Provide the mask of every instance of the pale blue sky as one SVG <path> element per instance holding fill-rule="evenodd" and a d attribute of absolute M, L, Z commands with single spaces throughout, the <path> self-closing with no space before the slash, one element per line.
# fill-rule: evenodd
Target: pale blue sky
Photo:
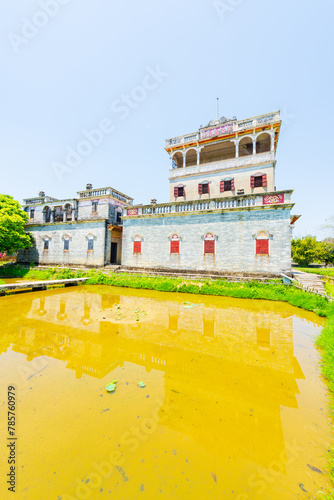
<path fill-rule="evenodd" d="M 220 97 L 220 115 L 242 119 L 281 109 L 284 121 L 278 146 L 276 177 L 277 190 L 293 188 L 294 212 L 303 216 L 296 224 L 295 235 L 317 234 L 320 239 L 327 234 L 319 229 L 327 217 L 334 214 L 334 177 L 331 151 L 333 111 L 333 1 L 318 2 L 311 0 L 208 0 L 171 0 L 161 3 L 151 0 L 118 2 L 103 0 L 0 0 L 0 43 L 2 75 L 0 81 L 1 192 L 10 194 L 20 201 L 43 190 L 49 195 L 62 199 L 73 197 L 90 182 L 96 187 L 111 186 L 133 197 L 136 203 L 146 203 L 155 197 L 160 202 L 168 201 L 169 158 L 164 149 L 166 138 L 193 132 L 216 116 L 216 98 Z M 95 139 L 96 145 L 66 171 L 56 175 L 55 162 L 64 164 L 68 148 L 75 148 L 85 137 L 84 132 L 96 128 L 102 121 L 106 131 Z M 118 101 L 132 92 L 137 96 L 137 102 L 132 100 L 121 113 Z M 144 95 L 138 88 L 144 81 L 147 88 Z"/>

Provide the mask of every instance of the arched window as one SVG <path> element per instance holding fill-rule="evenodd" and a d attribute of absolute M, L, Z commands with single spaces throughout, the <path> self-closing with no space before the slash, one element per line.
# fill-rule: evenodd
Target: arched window
<path fill-rule="evenodd" d="M 213 234 L 211 233 L 207 233 L 204 239 L 204 254 L 215 254 L 215 238 Z"/>
<path fill-rule="evenodd" d="M 257 234 L 256 239 L 256 255 L 269 255 L 269 238 L 266 232 L 265 231 L 261 231 Z"/>
<path fill-rule="evenodd" d="M 133 252 L 135 254 L 141 254 L 141 242 L 142 240 L 140 235 L 136 235 L 134 239 Z"/>
<path fill-rule="evenodd" d="M 170 239 L 170 254 L 179 254 L 180 252 L 180 239 L 178 235 L 177 234 L 173 234 Z"/>
<path fill-rule="evenodd" d="M 94 250 L 94 242 L 96 238 L 92 233 L 88 234 L 86 238 L 88 243 L 87 249 L 90 253 L 91 252 Z"/>
<path fill-rule="evenodd" d="M 52 239 L 48 236 L 45 236 L 43 239 L 43 249 L 44 251 L 48 251 L 49 249 L 49 244 L 51 240 Z"/>
<path fill-rule="evenodd" d="M 63 236 L 64 246 L 64 251 L 69 251 L 69 244 L 71 239 L 69 235 L 67 235 L 67 234 Z"/>

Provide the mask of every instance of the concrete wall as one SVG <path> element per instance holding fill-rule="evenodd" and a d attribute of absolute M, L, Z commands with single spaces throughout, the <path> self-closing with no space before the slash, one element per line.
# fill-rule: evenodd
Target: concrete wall
<path fill-rule="evenodd" d="M 254 166 L 241 168 L 204 173 L 182 177 L 178 177 L 170 180 L 170 186 L 169 199 L 171 202 L 176 201 L 203 199 L 233 196 L 237 194 L 238 189 L 244 189 L 244 194 L 254 194 L 270 192 L 274 191 L 275 183 L 275 176 L 274 165 L 272 164 Z M 250 176 L 261 172 L 267 175 L 267 188 L 250 188 Z M 234 178 L 235 190 L 220 193 L 220 181 L 229 178 Z M 209 182 L 209 194 L 198 195 L 198 184 L 206 181 Z M 185 197 L 174 198 L 174 187 L 180 185 L 185 185 Z"/>
<path fill-rule="evenodd" d="M 260 208 L 240 211 L 225 211 L 221 213 L 201 213 L 194 215 L 181 215 L 145 216 L 123 220 L 122 265 L 141 267 L 160 267 L 186 269 L 267 272 L 280 272 L 291 268 L 291 241 L 290 208 Z M 269 256 L 255 256 L 255 249 L 256 244 L 254 236 L 260 231 L 266 231 L 270 235 L 269 246 Z M 204 246 L 203 237 L 210 232 L 216 236 L 215 247 L 215 255 L 204 255 Z M 170 254 L 170 244 L 169 237 L 175 233 L 181 238 L 180 247 L 180 254 Z M 142 239 L 142 254 L 133 254 L 133 240 L 138 234 Z"/>
<path fill-rule="evenodd" d="M 75 222 L 46 224 L 41 226 L 29 226 L 28 231 L 35 237 L 35 245 L 33 248 L 19 252 L 18 257 L 18 262 L 33 262 L 41 264 L 72 265 L 103 266 L 106 262 L 106 237 L 107 229 L 105 220 L 90 222 Z M 88 245 L 87 236 L 92 233 L 95 237 L 93 251 L 88 251 Z M 69 251 L 64 251 L 64 242 L 63 238 L 67 234 L 70 238 L 69 247 Z M 48 250 L 44 250 L 44 240 L 46 236 L 50 238 Z"/>

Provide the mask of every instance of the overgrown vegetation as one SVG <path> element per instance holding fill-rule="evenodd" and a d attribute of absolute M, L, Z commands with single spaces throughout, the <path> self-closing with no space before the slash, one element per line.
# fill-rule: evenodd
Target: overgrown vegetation
<path fill-rule="evenodd" d="M 332 268 L 315 268 L 303 267 L 299 267 L 294 269 L 304 272 L 306 272 L 316 274 L 333 277 L 334 279 L 334 267 Z"/>
<path fill-rule="evenodd" d="M 329 238 L 323 241 L 317 241 L 315 237 L 311 236 L 307 236 L 303 238 L 293 239 L 291 242 L 291 246 L 292 260 L 302 266 L 306 266 L 314 262 L 319 263 L 334 264 L 334 243 L 331 238 Z"/>
<path fill-rule="evenodd" d="M 324 377 L 327 381 L 329 389 L 330 404 L 329 405 L 332 419 L 334 419 L 334 303 L 333 301 L 327 312 L 327 322 L 320 335 L 315 342 L 322 349 L 322 355 L 321 370 Z M 332 482 L 334 485 L 334 447 L 332 446 L 329 451 L 329 464 Z M 334 500 L 334 489 L 327 497 L 326 495 L 327 500 Z"/>
<path fill-rule="evenodd" d="M 288 302 L 293 305 L 316 313 L 321 316 L 326 316 L 329 304 L 326 299 L 318 295 L 308 293 L 290 286 L 284 285 L 274 280 L 270 283 L 260 283 L 255 281 L 241 282 L 229 282 L 222 279 L 195 282 L 181 277 L 149 277 L 149 276 L 109 273 L 93 270 L 84 270 L 74 271 L 70 269 L 57 267 L 44 269 L 31 267 L 27 268 L 15 264 L 15 266 L 1 267 L 0 272 L 1 277 L 21 277 L 25 279 L 31 279 L 44 280 L 89 277 L 87 284 L 103 284 L 113 286 L 153 290 L 167 292 L 174 292 L 221 296 L 228 296 L 238 298 L 276 300 Z"/>

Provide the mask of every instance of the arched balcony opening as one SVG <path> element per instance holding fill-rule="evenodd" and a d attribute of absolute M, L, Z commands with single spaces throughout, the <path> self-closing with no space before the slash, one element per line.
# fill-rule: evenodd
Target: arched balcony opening
<path fill-rule="evenodd" d="M 239 143 L 239 157 L 241 157 L 251 155 L 253 154 L 253 141 L 251 137 L 245 137 L 241 139 Z"/>
<path fill-rule="evenodd" d="M 65 220 L 67 221 L 71 221 L 72 219 L 72 205 L 68 204 L 67 203 L 64 207 L 64 211 L 66 215 L 65 216 Z"/>
<path fill-rule="evenodd" d="M 177 169 L 178 168 L 182 168 L 183 166 L 183 154 L 180 152 L 176 152 L 173 156 L 173 161 L 175 164 Z"/>
<path fill-rule="evenodd" d="M 256 154 L 267 152 L 271 150 L 271 138 L 270 134 L 266 133 L 262 133 L 257 137 L 256 144 Z"/>
<path fill-rule="evenodd" d="M 50 207 L 46 206 L 43 209 L 43 222 L 45 223 L 49 223 L 51 218 L 51 211 Z"/>
<path fill-rule="evenodd" d="M 63 208 L 62 206 L 56 206 L 54 210 L 54 222 L 63 222 L 64 215 Z"/>
<path fill-rule="evenodd" d="M 223 161 L 223 160 L 232 159 L 236 157 L 235 144 L 231 141 L 226 141 L 215 144 L 208 145 L 203 148 L 200 153 L 200 164 Z"/>
<path fill-rule="evenodd" d="M 188 149 L 186 153 L 186 167 L 194 166 L 197 165 L 197 151 L 194 149 Z"/>

